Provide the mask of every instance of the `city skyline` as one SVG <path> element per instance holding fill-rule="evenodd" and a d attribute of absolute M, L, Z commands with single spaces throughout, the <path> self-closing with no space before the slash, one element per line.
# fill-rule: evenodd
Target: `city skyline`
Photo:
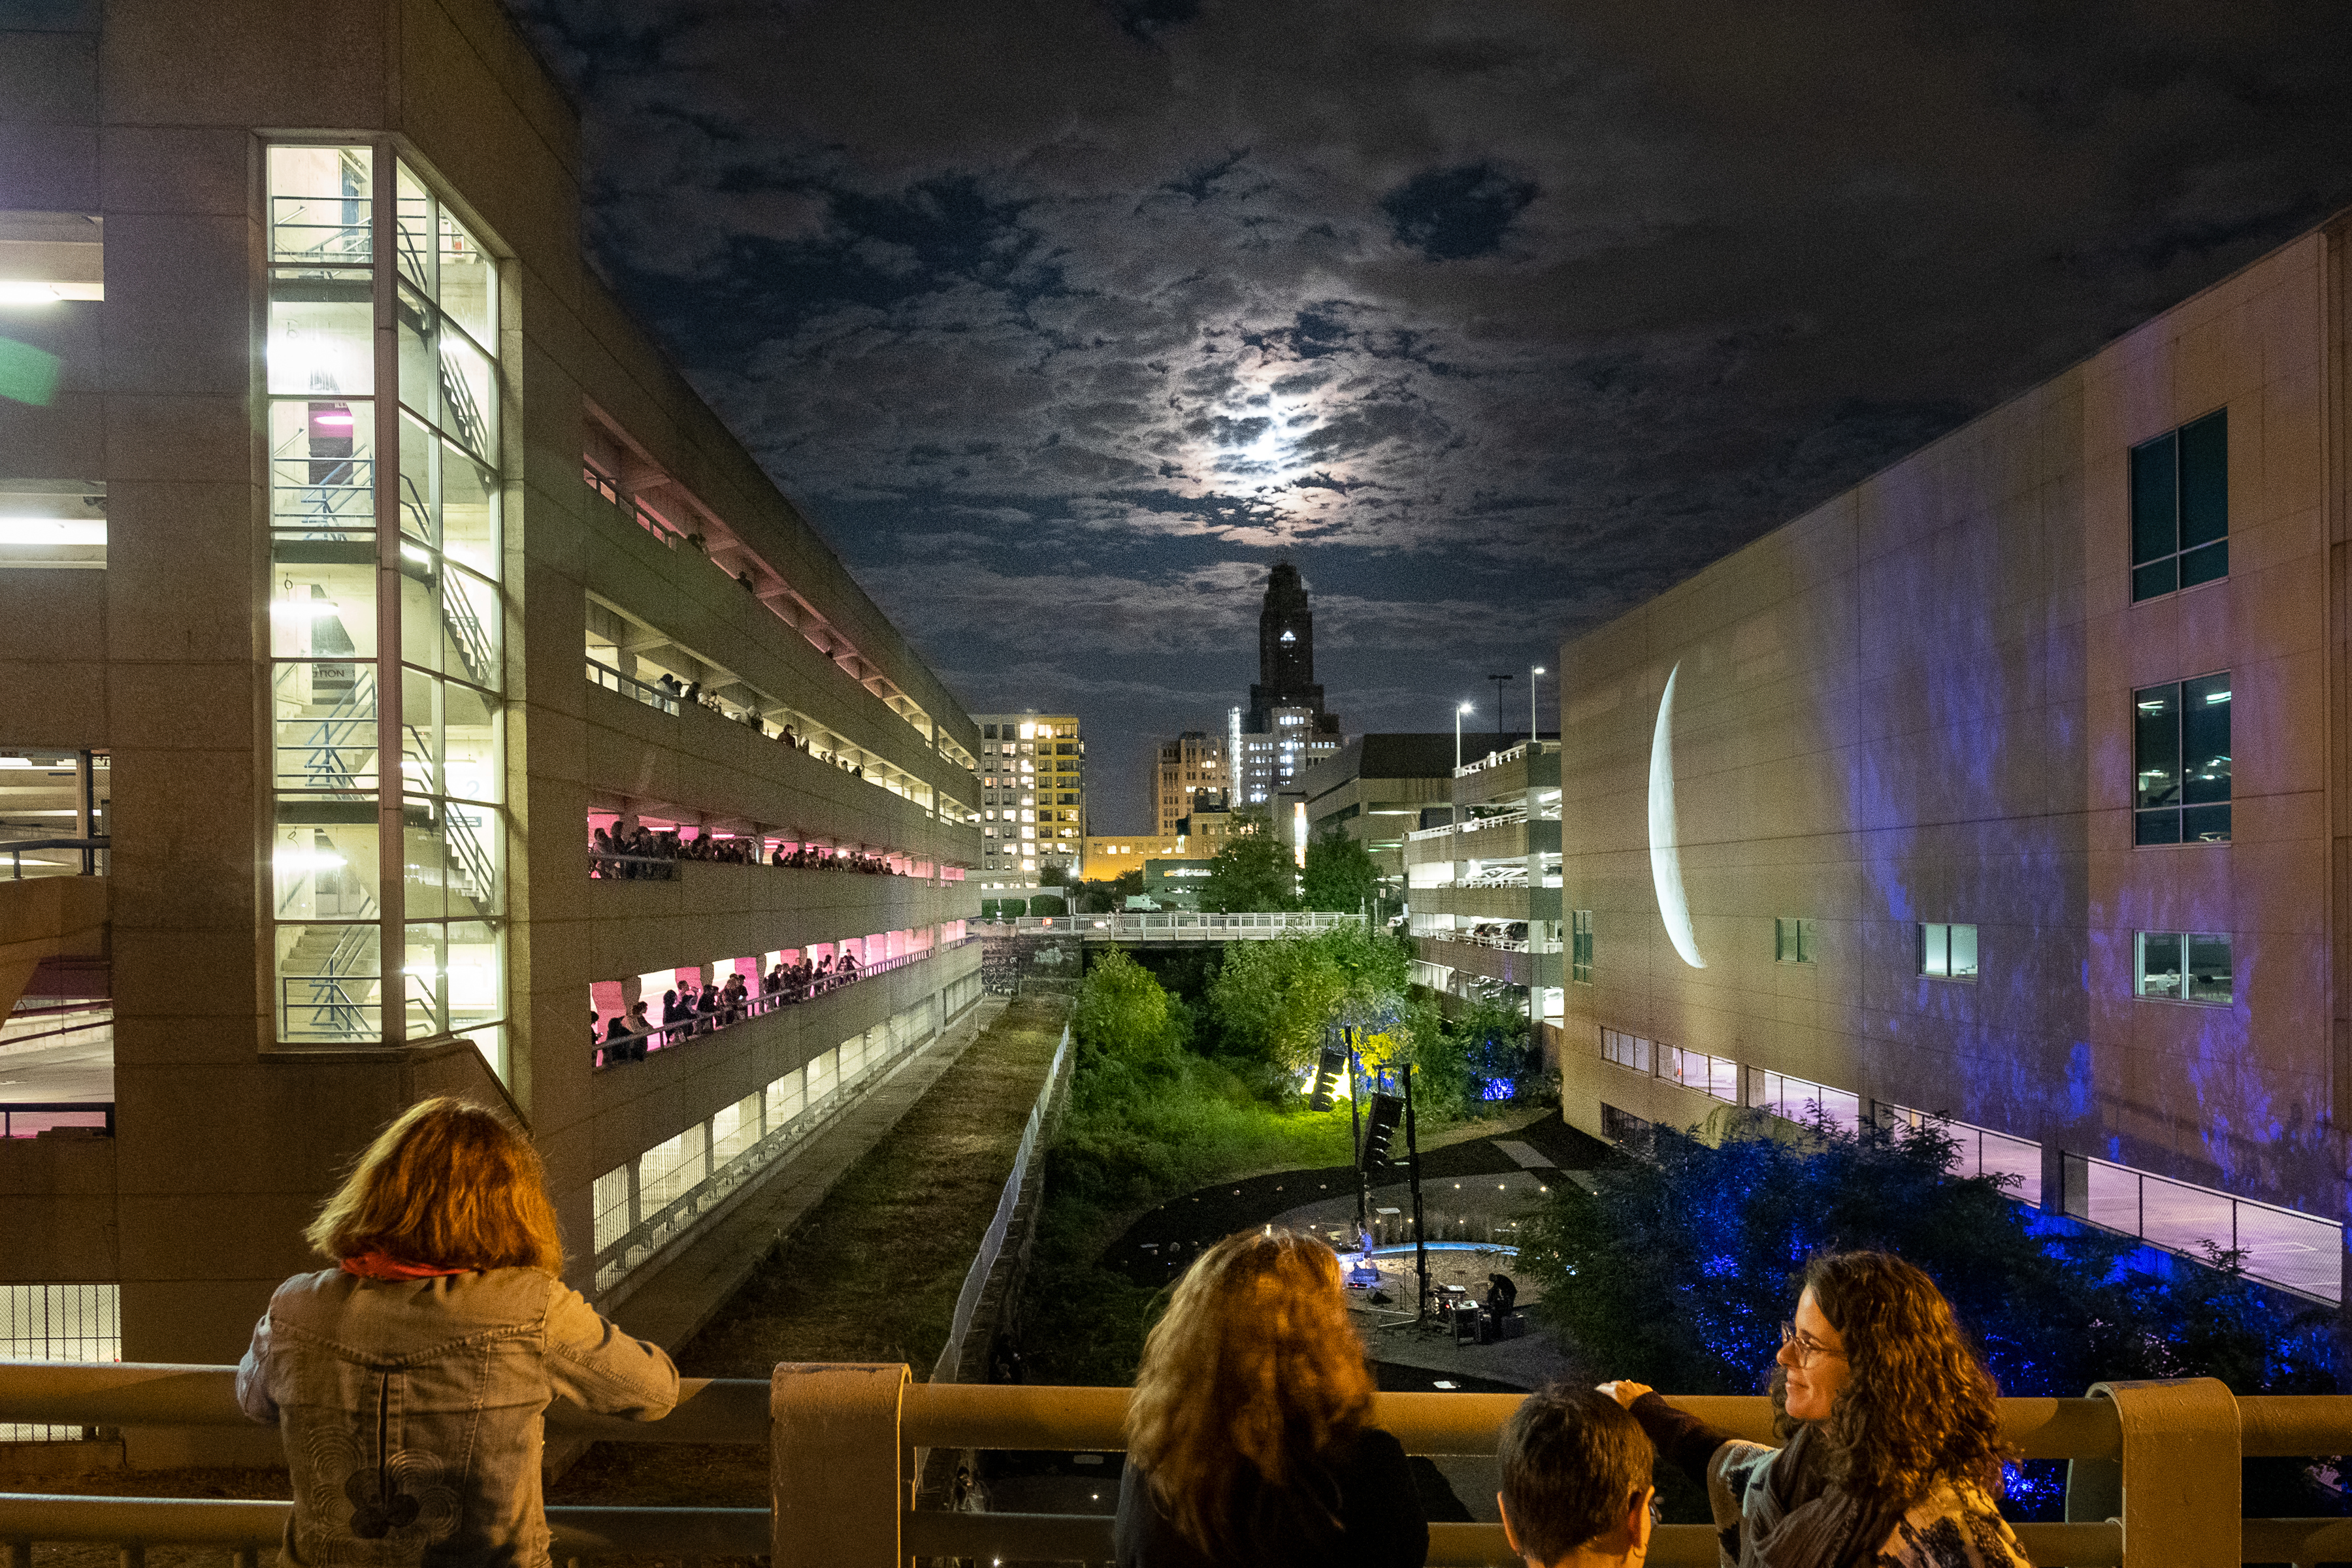
<path fill-rule="evenodd" d="M 1570 21 L 1546 7 L 1360 9 L 1343 30 L 1292 6 L 1069 3 L 1006 15 L 988 8 L 518 2 L 512 6 L 583 110 L 593 251 L 621 293 L 973 711 L 1045 703 L 1087 716 L 1115 812 L 1142 798 L 1144 738 L 1215 723 L 1248 682 L 1256 584 L 1286 547 L 1318 599 L 1332 705 L 1364 731 L 1426 731 L 1584 632 L 2067 364 L 2352 201 L 2352 117 L 2337 74 L 2352 21 L 2315 8 L 2066 17 L 1941 6 L 1863 20 L 1822 6 L 1752 11 L 1713 4 Z"/>

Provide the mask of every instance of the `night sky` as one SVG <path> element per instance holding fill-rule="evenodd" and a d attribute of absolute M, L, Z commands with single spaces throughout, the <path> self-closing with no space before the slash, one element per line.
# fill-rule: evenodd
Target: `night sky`
<path fill-rule="evenodd" d="M 1527 666 L 1556 663 L 1558 642 L 1651 595 L 2352 203 L 2352 7 L 2330 5 L 1893 4 L 1671 0 L 1603 5 L 1085 0 L 509 0 L 585 115 L 594 262 L 971 710 L 1069 709 L 1087 723 L 1094 832 L 1141 830 L 1147 742 L 1186 727 L 1216 728 L 1254 677 L 1255 614 L 1267 565 L 1287 550 L 1314 594 L 1318 677 L 1349 730 L 1444 730 L 1459 699 L 1492 710 L 1487 672 L 1519 671 L 1507 700 L 1525 725 Z"/>

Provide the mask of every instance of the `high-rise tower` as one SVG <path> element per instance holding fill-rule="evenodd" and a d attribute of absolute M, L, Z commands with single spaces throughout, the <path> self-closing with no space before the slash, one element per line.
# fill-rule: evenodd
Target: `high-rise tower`
<path fill-rule="evenodd" d="M 1260 617 L 1260 680 L 1251 687 L 1247 729 L 1244 730 L 1238 707 L 1231 714 L 1228 743 L 1234 803 L 1237 807 L 1269 808 L 1311 763 L 1339 750 L 1339 720 L 1323 710 L 1323 689 L 1314 681 L 1312 617 L 1306 587 L 1295 564 L 1279 561 L 1270 571 Z"/>
<path fill-rule="evenodd" d="M 1265 594 L 1260 620 L 1260 680 L 1251 688 L 1249 722 L 1253 732 L 1267 732 L 1272 710 L 1278 708 L 1302 708 L 1321 713 L 1324 692 L 1314 680 L 1312 616 L 1307 591 L 1297 567 L 1286 560 L 1273 566 Z"/>

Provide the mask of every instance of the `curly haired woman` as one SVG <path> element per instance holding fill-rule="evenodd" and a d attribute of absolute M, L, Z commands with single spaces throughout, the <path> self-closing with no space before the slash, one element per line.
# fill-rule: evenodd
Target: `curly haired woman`
<path fill-rule="evenodd" d="M 1359 1336 L 1349 1320 L 1338 1258 L 1319 1241 L 1270 1226 L 1231 1236 L 1202 1253 L 1176 1288 L 1170 1309 L 1147 1339 L 1128 1418 L 1129 1454 L 1114 1528 L 1118 1568 L 1203 1568 L 1210 1564 L 1299 1568 L 1420 1568 L 1427 1552 L 1428 1531 L 1402 1446 L 1392 1435 L 1370 1426 L 1374 1388 Z"/>
<path fill-rule="evenodd" d="M 1784 1447 L 1776 1449 L 1734 1439 L 1675 1409 L 1644 1385 L 1625 1381 L 1602 1385 L 1639 1419 L 1660 1453 L 1707 1489 L 1727 1568 L 2030 1568 L 2027 1557 L 1996 1508 L 2006 1449 L 1999 1434 L 1995 1382 L 1960 1332 L 1948 1302 L 1925 1272 L 1887 1254 L 1862 1251 L 1820 1257 L 1809 1267 L 1792 1322 L 1783 1324 L 1771 1393 Z"/>
<path fill-rule="evenodd" d="M 548 1568 L 551 1554 L 541 1492 L 542 1412 L 557 1397 L 593 1411 L 650 1421 L 668 1414 L 678 1399 L 678 1373 L 661 1348 L 625 1335 L 562 1280 L 562 1249 L 535 1151 L 493 1111 L 442 1097 L 414 1105 L 374 1141 L 305 1234 L 336 1268 L 290 1279 L 277 1289 L 236 1375 L 236 1396 L 247 1415 L 280 1426 L 294 1491 L 281 1559 L 289 1568 L 433 1563 L 442 1568 Z"/>

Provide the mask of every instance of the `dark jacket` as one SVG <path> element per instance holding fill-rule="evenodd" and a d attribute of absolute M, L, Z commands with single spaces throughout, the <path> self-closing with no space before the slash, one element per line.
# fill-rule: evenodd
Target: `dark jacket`
<path fill-rule="evenodd" d="M 1211 1557 L 1178 1532 L 1158 1506 L 1142 1467 L 1129 1460 L 1122 1479 L 1115 1530 L 1117 1568 L 1421 1568 L 1428 1552 L 1428 1529 L 1408 1460 L 1398 1439 L 1385 1431 L 1370 1427 L 1359 1435 L 1350 1451 L 1336 1457 L 1329 1472 L 1337 1489 L 1339 1526 L 1334 1531 L 1324 1510 L 1303 1498 L 1286 1499 L 1253 1486 L 1252 1496 L 1238 1500 L 1235 1516 L 1254 1520 L 1245 1554 Z"/>

